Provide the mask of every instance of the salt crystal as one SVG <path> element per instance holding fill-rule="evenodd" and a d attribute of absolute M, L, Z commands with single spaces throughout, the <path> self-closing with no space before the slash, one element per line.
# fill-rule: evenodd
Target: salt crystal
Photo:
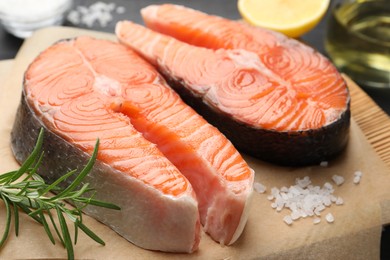
<path fill-rule="evenodd" d="M 338 187 L 339 186 L 343 184 L 344 182 L 344 178 L 341 176 L 337 175 L 333 175 L 332 178 L 332 179 L 335 183 Z"/>
<path fill-rule="evenodd" d="M 325 208 L 326 207 L 322 204 L 317 207 L 317 208 L 319 211 L 323 211 Z"/>
<path fill-rule="evenodd" d="M 266 191 L 266 186 L 258 182 L 256 182 L 255 181 L 254 186 L 255 191 L 262 194 L 263 193 Z"/>
<path fill-rule="evenodd" d="M 308 189 L 303 189 L 301 194 L 304 195 L 306 195 L 310 193 L 310 190 Z"/>
<path fill-rule="evenodd" d="M 290 215 L 288 215 L 284 217 L 283 220 L 287 225 L 291 225 L 293 222 L 293 221 Z"/>
<path fill-rule="evenodd" d="M 321 204 L 322 205 L 317 206 L 314 211 L 314 213 L 318 216 L 322 215 L 321 214 L 321 210 L 322 212 L 325 208 L 325 206 Z"/>
<path fill-rule="evenodd" d="M 359 184 L 361 179 L 361 177 L 359 176 L 354 176 L 353 181 L 354 184 Z"/>
<path fill-rule="evenodd" d="M 72 24 L 76 25 L 80 24 L 80 18 L 79 14 L 76 11 L 72 11 L 68 14 L 67 18 Z"/>
<path fill-rule="evenodd" d="M 291 216 L 292 220 L 296 220 L 300 218 L 301 216 L 300 212 L 298 211 L 293 211 L 291 214 Z"/>
<path fill-rule="evenodd" d="M 289 202 L 289 207 L 292 212 L 297 211 L 298 208 L 296 202 L 291 202 L 290 204 Z"/>
<path fill-rule="evenodd" d="M 325 217 L 326 221 L 329 223 L 333 223 L 334 221 L 334 216 L 330 213 L 328 213 Z"/>
<path fill-rule="evenodd" d="M 332 202 L 331 201 L 329 197 L 324 197 L 323 200 L 323 204 L 326 206 L 330 206 Z"/>
<path fill-rule="evenodd" d="M 307 210 L 306 212 L 307 216 L 311 216 L 310 217 L 314 215 L 314 214 L 313 210 Z"/>
<path fill-rule="evenodd" d="M 361 178 L 363 174 L 361 171 L 356 171 L 354 172 L 354 176 L 353 180 L 354 184 L 359 184 L 361 180 Z"/>
<path fill-rule="evenodd" d="M 268 200 L 272 201 L 274 198 L 274 196 L 272 195 L 268 195 L 267 198 Z"/>
<path fill-rule="evenodd" d="M 311 182 L 308 176 L 306 176 L 302 179 L 297 178 L 296 180 L 296 183 L 299 187 L 304 188 L 308 186 Z"/>
<path fill-rule="evenodd" d="M 125 7 L 121 6 L 118 6 L 116 10 L 116 13 L 120 14 L 124 14 L 126 11 Z"/>
<path fill-rule="evenodd" d="M 289 194 L 292 194 L 294 196 L 302 194 L 300 193 L 302 192 L 298 188 L 300 187 L 292 186 L 289 188 Z"/>
<path fill-rule="evenodd" d="M 321 163 L 320 161 L 320 166 L 323 167 L 327 167 L 328 165 L 328 161 L 322 161 Z"/>
<path fill-rule="evenodd" d="M 288 195 L 284 192 L 283 193 L 282 191 L 281 196 L 283 200 L 288 200 L 289 199 Z"/>
<path fill-rule="evenodd" d="M 335 203 L 337 205 L 343 205 L 344 203 L 343 199 L 340 197 L 338 197 Z"/>
<path fill-rule="evenodd" d="M 328 182 L 327 182 L 322 186 L 326 189 L 329 190 L 333 190 L 333 185 Z"/>
<path fill-rule="evenodd" d="M 284 186 L 279 190 L 282 192 L 287 192 L 290 190 L 286 187 Z"/>
<path fill-rule="evenodd" d="M 275 198 L 278 193 L 279 195 L 279 189 L 275 187 L 274 187 L 272 188 L 271 189 L 271 193 Z"/>
<path fill-rule="evenodd" d="M 318 186 L 308 186 L 308 188 L 310 192 L 310 193 L 315 194 L 321 193 L 320 192 L 321 188 Z"/>
<path fill-rule="evenodd" d="M 313 220 L 314 225 L 315 224 L 319 224 L 321 221 L 321 219 L 317 217 L 316 216 Z"/>
<path fill-rule="evenodd" d="M 282 198 L 281 194 L 276 194 L 275 198 L 275 202 L 278 204 L 284 203 L 284 199 Z"/>

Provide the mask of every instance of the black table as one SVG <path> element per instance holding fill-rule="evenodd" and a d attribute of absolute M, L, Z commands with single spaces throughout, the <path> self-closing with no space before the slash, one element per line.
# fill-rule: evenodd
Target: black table
<path fill-rule="evenodd" d="M 140 9 L 150 4 L 160 4 L 168 2 L 184 5 L 213 14 L 233 19 L 239 19 L 241 18 L 237 10 L 236 1 L 230 0 L 215 0 L 211 1 L 203 0 L 192 1 L 178 0 L 131 0 L 112 0 L 107 2 L 113 2 L 120 6 L 124 6 L 127 11 L 123 14 L 116 14 L 113 21 L 103 28 L 97 25 L 87 29 L 114 33 L 115 25 L 117 21 L 127 19 L 135 22 L 142 23 L 141 17 L 139 13 Z M 17 38 L 7 33 L 0 26 L 0 60 L 10 59 L 14 58 L 23 42 L 23 40 Z M 315 48 L 324 55 L 327 55 L 324 48 L 324 42 L 326 26 L 329 15 L 329 10 L 324 18 L 313 30 L 302 37 L 302 41 Z M 390 114 L 390 90 L 371 89 L 361 86 L 387 114 Z M 381 259 L 390 259 L 390 226 L 382 231 L 381 255 Z M 88 6 L 97 1 L 91 0 L 74 0 L 74 4 Z M 331 8 L 341 1 L 339 0 L 331 0 Z M 67 21 L 64 26 L 74 26 Z"/>

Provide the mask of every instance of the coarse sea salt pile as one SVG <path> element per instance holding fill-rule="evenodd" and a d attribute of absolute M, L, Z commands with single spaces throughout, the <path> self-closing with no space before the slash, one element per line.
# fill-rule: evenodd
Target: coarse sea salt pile
<path fill-rule="evenodd" d="M 96 22 L 103 28 L 107 26 L 109 22 L 113 21 L 113 13 L 120 14 L 125 13 L 126 9 L 122 6 L 118 6 L 114 3 L 107 3 L 98 1 L 89 6 L 78 6 L 73 10 L 70 11 L 67 17 L 68 21 L 75 25 L 84 25 L 89 28 L 93 27 Z"/>
<path fill-rule="evenodd" d="M 342 198 L 333 195 L 334 189 L 331 183 L 327 182 L 321 187 L 312 185 L 310 178 L 307 176 L 301 179 L 297 178 L 294 185 L 289 187 L 283 187 L 279 189 L 275 187 L 271 189 L 271 194 L 267 198 L 272 201 L 271 207 L 275 209 L 279 212 L 284 208 L 288 208 L 292 213 L 284 217 L 285 223 L 289 225 L 294 221 L 300 218 L 313 217 L 317 217 L 314 221 L 314 223 L 319 223 L 318 219 L 321 215 L 321 212 L 334 203 L 341 206 L 343 202 Z M 332 220 L 327 222 L 333 222 Z"/>
<path fill-rule="evenodd" d="M 284 208 L 289 209 L 291 213 L 283 217 L 283 221 L 288 225 L 290 225 L 296 220 L 302 218 L 313 217 L 313 224 L 319 224 L 321 221 L 321 214 L 325 209 L 333 204 L 338 205 L 343 205 L 344 201 L 341 197 L 334 195 L 334 188 L 332 184 L 328 182 L 325 182 L 322 187 L 312 185 L 310 178 L 307 176 L 303 178 L 297 178 L 295 181 L 295 185 L 288 187 L 283 187 L 279 188 L 273 187 L 267 197 L 268 200 L 272 202 L 270 206 L 278 212 L 282 211 Z M 267 190 L 266 186 L 258 182 L 254 182 L 254 190 L 259 193 L 263 194 Z M 341 186 L 345 182 L 344 177 L 337 175 L 333 175 L 332 180 L 337 186 Z M 355 171 L 353 181 L 356 185 L 359 183 L 362 175 L 361 171 Z M 335 220 L 332 213 L 327 213 L 325 216 L 325 220 L 329 223 L 333 223 Z"/>

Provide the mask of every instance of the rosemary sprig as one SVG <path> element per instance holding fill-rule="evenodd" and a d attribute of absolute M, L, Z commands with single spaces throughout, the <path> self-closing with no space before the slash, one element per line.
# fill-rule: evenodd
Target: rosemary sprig
<path fill-rule="evenodd" d="M 95 194 L 94 190 L 90 188 L 88 183 L 84 184 L 78 189 L 86 175 L 90 172 L 95 162 L 98 150 L 99 140 L 97 140 L 92 156 L 86 165 L 69 185 L 64 190 L 58 185 L 77 172 L 74 170 L 67 173 L 51 184 L 47 184 L 36 172 L 43 158 L 42 146 L 43 140 L 43 129 L 41 129 L 34 149 L 18 170 L 5 173 L 0 175 L 0 197 L 4 202 L 6 213 L 6 220 L 4 232 L 0 240 L 0 247 L 3 246 L 8 236 L 11 224 L 12 214 L 14 218 L 15 233 L 18 237 L 19 229 L 19 209 L 23 211 L 36 221 L 42 224 L 51 242 L 55 245 L 55 240 L 49 225 L 52 225 L 58 238 L 66 249 L 69 260 L 74 258 L 73 244 L 66 220 L 67 219 L 74 223 L 75 230 L 74 235 L 74 244 L 77 244 L 78 229 L 82 230 L 83 232 L 98 243 L 104 245 L 104 241 L 85 225 L 82 220 L 82 209 L 88 205 L 92 205 L 112 209 L 119 210 L 120 208 L 113 204 L 93 199 Z M 70 202 L 74 207 L 68 207 L 65 201 Z M 54 214 L 56 213 L 59 225 L 55 222 Z M 53 191 L 57 195 L 51 195 Z"/>

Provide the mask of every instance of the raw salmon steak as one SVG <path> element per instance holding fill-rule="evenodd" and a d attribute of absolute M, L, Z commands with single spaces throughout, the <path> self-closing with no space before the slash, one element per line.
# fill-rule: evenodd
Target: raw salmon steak
<path fill-rule="evenodd" d="M 158 96 L 166 92 L 168 98 L 180 102 L 179 98 L 170 91 L 153 67 L 138 56 L 117 43 L 84 37 L 73 40 L 62 41 L 48 48 L 35 59 L 25 73 L 23 94 L 12 132 L 12 149 L 18 161 L 23 161 L 31 150 L 40 128 L 45 127 L 44 150 L 46 158 L 39 173 L 51 182 L 71 169 L 83 167 L 92 153 L 96 140 L 100 139 L 98 158 L 93 171 L 88 175 L 86 180 L 97 192 L 97 198 L 114 203 L 121 207 L 120 212 L 94 207 L 87 207 L 85 212 L 107 224 L 124 237 L 139 246 L 147 249 L 180 252 L 192 252 L 198 248 L 200 236 L 200 224 L 196 196 L 189 182 L 180 172 L 161 152 L 156 145 L 145 139 L 132 123 L 131 118 L 117 109 L 112 109 L 113 104 L 129 102 L 136 97 L 141 106 L 149 107 L 155 113 L 159 112 L 147 101 L 151 94 Z M 159 99 L 156 103 L 165 101 Z"/>
<path fill-rule="evenodd" d="M 275 32 L 243 23 L 205 14 L 201 12 L 180 6 L 167 4 L 146 7 L 141 12 L 146 25 L 153 30 L 193 45 L 189 46 L 159 35 L 149 33 L 140 40 L 129 37 L 125 29 L 119 30 L 119 38 L 142 54 L 158 66 L 163 73 L 169 77 L 175 88 L 183 97 L 190 104 L 210 122 L 214 124 L 242 151 L 268 161 L 285 165 L 299 165 L 314 164 L 332 158 L 343 150 L 347 142 L 350 122 L 349 93 L 346 84 L 334 66 L 322 55 L 306 45 Z M 204 48 L 196 48 L 191 46 L 198 46 Z"/>
<path fill-rule="evenodd" d="M 12 133 L 12 146 L 17 161 L 23 161 L 33 147 L 39 128 L 44 127 L 46 131 L 44 146 L 47 158 L 40 173 L 52 181 L 67 170 L 83 166 L 91 155 L 97 138 L 100 142 L 96 166 L 86 179 L 97 192 L 97 198 L 114 203 L 122 208 L 119 212 L 88 206 L 86 212 L 109 226 L 134 244 L 147 249 L 174 252 L 192 252 L 198 249 L 202 223 L 206 232 L 223 244 L 230 244 L 239 237 L 246 223 L 253 182 L 254 174 L 234 147 L 224 136 L 181 100 L 155 68 L 129 49 L 118 43 L 86 37 L 80 37 L 73 40 L 62 41 L 48 48 L 33 61 L 26 72 L 22 98 Z"/>

